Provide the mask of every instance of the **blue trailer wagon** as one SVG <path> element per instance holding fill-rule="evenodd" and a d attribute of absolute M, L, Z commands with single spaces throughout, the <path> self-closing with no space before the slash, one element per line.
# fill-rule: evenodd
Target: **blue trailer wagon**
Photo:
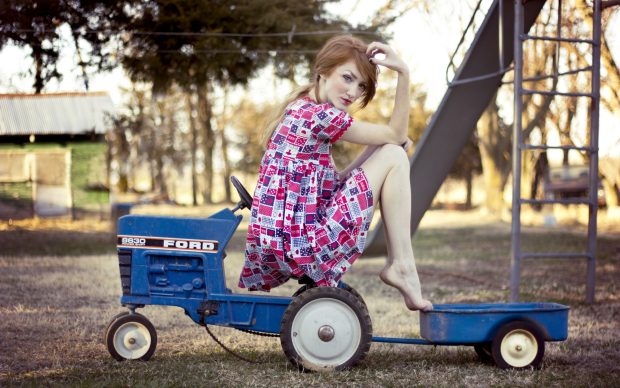
<path fill-rule="evenodd" d="M 136 359 L 147 360 L 153 355 L 157 342 L 157 333 L 152 323 L 136 310 L 147 305 L 177 306 L 199 325 L 218 325 L 261 333 L 279 335 L 284 353 L 290 361 L 301 369 L 315 371 L 347 369 L 365 358 L 372 342 L 402 343 L 424 345 L 472 345 L 483 361 L 493 361 L 501 368 L 538 368 L 544 356 L 545 341 L 561 341 L 567 338 L 568 306 L 552 303 L 437 304 L 432 311 L 420 313 L 420 338 L 373 337 L 371 317 L 361 295 L 343 282 L 337 287 L 316 287 L 309 281 L 291 297 L 269 296 L 262 294 L 236 294 L 226 287 L 223 264 L 226 246 L 243 217 L 235 214 L 238 210 L 251 207 L 251 197 L 235 177 L 233 183 L 242 199 L 234 209 L 224 209 L 206 218 L 187 218 L 129 215 L 120 218 L 118 226 L 118 256 L 122 289 L 121 304 L 129 310 L 114 317 L 105 330 L 104 340 L 112 357 L 119 361 Z"/>

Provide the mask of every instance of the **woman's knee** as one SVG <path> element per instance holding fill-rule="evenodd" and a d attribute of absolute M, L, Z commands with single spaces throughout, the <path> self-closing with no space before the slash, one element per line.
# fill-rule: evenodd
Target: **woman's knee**
<path fill-rule="evenodd" d="M 409 159 L 407 154 L 405 150 L 401 146 L 392 144 L 386 144 L 382 146 L 381 145 L 380 149 L 381 158 L 384 162 L 394 166 L 409 166 Z"/>

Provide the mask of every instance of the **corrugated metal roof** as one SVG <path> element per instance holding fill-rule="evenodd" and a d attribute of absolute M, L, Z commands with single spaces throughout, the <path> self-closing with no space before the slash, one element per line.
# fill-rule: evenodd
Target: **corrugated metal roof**
<path fill-rule="evenodd" d="M 66 93 L 33 95 L 27 94 L 0 94 L 0 135 L 21 135 L 82 134 L 94 132 L 98 134 L 105 133 L 110 126 L 109 121 L 106 116 L 115 112 L 114 106 L 108 94 L 104 92 L 97 92 L 93 93 Z"/>

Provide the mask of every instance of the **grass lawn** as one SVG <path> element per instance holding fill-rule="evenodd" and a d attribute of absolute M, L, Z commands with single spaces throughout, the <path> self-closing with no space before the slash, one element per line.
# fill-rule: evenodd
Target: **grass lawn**
<path fill-rule="evenodd" d="M 287 361 L 277 338 L 258 337 L 227 328 L 213 327 L 212 331 L 221 341 L 244 356 L 258 360 L 261 364 L 250 364 L 232 357 L 211 340 L 203 328 L 193 323 L 180 309 L 148 306 L 139 311 L 152 321 L 158 331 L 158 345 L 154 357 L 148 362 L 116 362 L 111 358 L 102 342 L 103 331 L 110 319 L 123 310 L 119 303 L 121 289 L 113 236 L 106 224 L 59 223 L 34 226 L 28 224 L 4 225 L 0 232 L 0 319 L 0 386 L 22 385 L 103 386 L 516 386 L 617 386 L 620 369 L 620 234 L 601 234 L 598 240 L 596 304 L 585 305 L 585 261 L 549 260 L 526 262 L 522 274 L 522 301 L 554 301 L 570 305 L 568 341 L 547 344 L 543 368 L 537 371 L 504 371 L 479 362 L 472 348 L 374 344 L 365 360 L 354 369 L 333 373 L 300 373 Z M 496 302 L 507 301 L 509 296 L 509 271 L 510 225 L 480 216 L 476 211 L 464 213 L 433 211 L 427 215 L 413 243 L 425 295 L 435 303 Z M 360 258 L 344 279 L 365 298 L 373 321 L 374 335 L 395 336 L 414 336 L 419 333 L 418 314 L 407 311 L 397 291 L 381 283 L 377 276 L 384 263 L 384 257 Z M 583 250 L 584 233 L 564 228 L 525 228 L 525 245 L 533 249 Z M 234 290 L 243 259 L 244 231 L 240 230 L 227 247 L 226 269 L 228 284 Z M 299 285 L 291 282 L 273 291 L 275 295 L 291 295 Z"/>

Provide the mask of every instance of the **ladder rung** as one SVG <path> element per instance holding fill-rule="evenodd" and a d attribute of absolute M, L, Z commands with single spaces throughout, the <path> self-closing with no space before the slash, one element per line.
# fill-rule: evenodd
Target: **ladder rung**
<path fill-rule="evenodd" d="M 595 44 L 594 40 L 588 39 L 565 38 L 557 37 L 540 36 L 530 35 L 525 34 L 520 36 L 522 40 L 537 40 L 550 41 L 559 42 L 580 43 Z"/>
<path fill-rule="evenodd" d="M 562 259 L 567 258 L 586 258 L 591 259 L 592 255 L 588 253 L 538 253 L 526 252 L 521 254 L 521 258 L 558 258 Z"/>
<path fill-rule="evenodd" d="M 554 96 L 559 95 L 557 96 L 578 97 L 586 97 L 595 98 L 595 95 L 591 93 L 572 93 L 552 91 L 533 90 L 527 89 L 522 89 L 522 94 L 532 94 L 549 95 Z"/>
<path fill-rule="evenodd" d="M 533 150 L 544 150 L 551 149 L 572 150 L 583 151 L 593 153 L 597 151 L 597 150 L 591 147 L 564 146 L 539 145 L 522 144 L 520 149 Z"/>
<path fill-rule="evenodd" d="M 533 77 L 524 78 L 521 82 L 529 82 L 538 81 L 551 78 L 558 77 L 575 74 L 586 71 L 590 71 L 592 70 L 592 66 L 588 66 L 586 67 L 580 68 L 559 73 L 555 75 L 544 75 Z"/>
<path fill-rule="evenodd" d="M 537 199 L 527 199 L 521 198 L 520 201 L 521 204 L 592 204 L 588 198 L 578 198 L 568 199 L 564 198 L 560 199 L 542 199 L 544 200 Z"/>

